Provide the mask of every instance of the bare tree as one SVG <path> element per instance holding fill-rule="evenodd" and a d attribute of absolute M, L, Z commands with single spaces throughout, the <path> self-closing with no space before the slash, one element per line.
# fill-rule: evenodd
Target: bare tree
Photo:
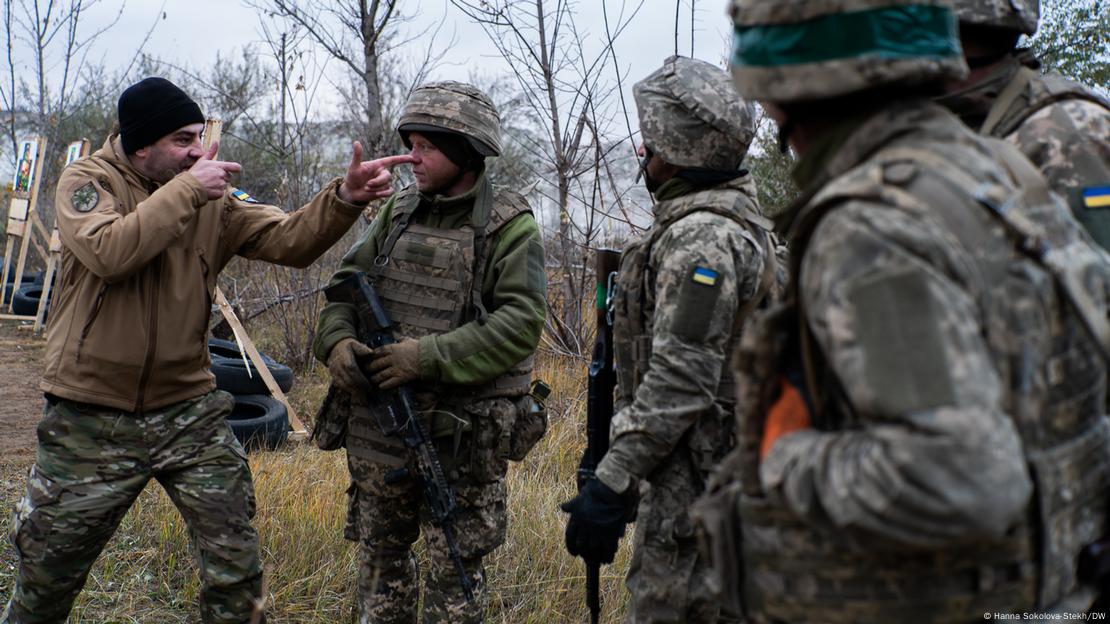
<path fill-rule="evenodd" d="M 381 51 L 390 30 L 405 19 L 398 11 L 399 0 L 247 0 L 247 5 L 284 18 L 324 50 L 329 56 L 342 64 L 356 76 L 363 93 L 351 101 L 360 102 L 361 119 L 365 122 L 365 143 L 375 151 L 388 144 L 383 103 L 381 75 Z"/>
<path fill-rule="evenodd" d="M 633 11 L 622 14 L 599 50 L 588 54 L 585 39 L 575 24 L 575 3 L 570 0 L 531 0 L 527 2 L 468 0 L 450 0 L 453 5 L 482 27 L 509 66 L 527 104 L 544 127 L 543 142 L 527 136 L 529 151 L 544 155 L 546 171 L 535 171 L 537 179 L 554 178 L 550 189 L 541 186 L 538 192 L 556 206 L 556 259 L 560 268 L 560 288 L 549 292 L 549 333 L 556 348 L 576 354 L 583 352 L 580 337 L 587 335 L 581 305 L 590 275 L 582 251 L 590 247 L 610 218 L 621 219 L 623 193 L 612 174 L 611 154 L 622 144 L 610 127 L 616 115 L 611 103 L 620 88 L 605 79 L 603 70 L 616 60 L 611 45 L 631 21 L 642 2 Z"/>

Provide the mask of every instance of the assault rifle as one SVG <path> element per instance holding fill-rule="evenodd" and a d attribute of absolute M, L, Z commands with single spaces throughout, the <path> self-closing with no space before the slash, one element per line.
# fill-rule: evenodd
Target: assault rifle
<path fill-rule="evenodd" d="M 462 587 L 468 603 L 474 600 L 473 587 L 462 563 L 454 531 L 454 525 L 457 506 L 455 495 L 446 479 L 434 445 L 425 425 L 417 415 L 410 389 L 406 385 L 392 390 L 378 392 L 368 397 L 379 428 L 384 434 L 399 437 L 415 457 L 419 474 L 412 476 L 406 468 L 387 474 L 386 481 L 393 484 L 411 476 L 419 483 L 431 514 L 432 524 L 442 530 Z M 392 323 L 373 286 L 364 273 L 359 272 L 324 289 L 328 302 L 339 302 L 354 305 L 358 314 L 360 339 L 368 346 L 375 349 L 395 342 Z"/>
<path fill-rule="evenodd" d="M 609 448 L 610 425 L 614 409 L 614 391 L 616 384 L 616 376 L 614 368 L 612 318 L 608 307 L 616 274 L 619 269 L 620 251 L 600 248 L 596 253 L 596 337 L 588 372 L 587 415 L 587 445 L 577 472 L 577 484 L 579 491 L 592 478 L 597 467 Z M 599 563 L 586 561 L 586 600 L 593 624 L 598 624 L 601 609 L 599 581 Z"/>

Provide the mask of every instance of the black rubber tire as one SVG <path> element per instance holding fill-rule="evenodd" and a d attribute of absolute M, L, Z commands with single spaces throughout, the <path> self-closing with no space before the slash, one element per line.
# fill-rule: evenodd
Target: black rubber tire
<path fill-rule="evenodd" d="M 14 284 L 14 276 L 15 270 L 13 267 L 9 272 L 4 297 L 3 304 L 7 304 L 11 302 L 16 291 L 21 287 L 31 286 L 35 283 L 33 274 L 26 273 L 22 276 L 20 285 L 17 288 Z M 2 268 L 2 262 L 0 262 L 0 268 Z"/>
<path fill-rule="evenodd" d="M 211 338 L 208 342 L 212 363 L 211 370 L 216 378 L 217 387 L 230 393 L 247 395 L 256 394 L 269 395 L 269 391 L 253 363 L 250 364 L 250 374 L 235 342 Z M 290 368 L 274 360 L 265 354 L 261 354 L 264 362 L 282 391 L 287 392 L 293 387 L 293 373 Z"/>
<path fill-rule="evenodd" d="M 38 271 L 28 274 L 24 274 L 24 281 L 26 281 L 28 275 L 30 275 L 33 284 L 38 285 L 43 285 L 45 280 L 45 271 Z"/>
<path fill-rule="evenodd" d="M 289 426 L 287 408 L 271 396 L 263 395 L 237 395 L 232 413 L 226 418 L 237 440 L 248 450 L 262 449 L 273 450 L 283 445 L 287 439 Z"/>
<path fill-rule="evenodd" d="M 40 301 L 43 289 L 42 285 L 32 285 L 24 286 L 15 291 L 12 301 L 12 313 L 19 315 L 33 316 L 37 314 Z M 49 310 L 49 301 L 47 304 L 47 314 Z"/>

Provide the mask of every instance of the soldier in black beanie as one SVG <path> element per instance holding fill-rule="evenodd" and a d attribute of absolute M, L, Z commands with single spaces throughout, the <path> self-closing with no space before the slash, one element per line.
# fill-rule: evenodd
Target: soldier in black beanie
<path fill-rule="evenodd" d="M 128 88 L 119 99 L 120 133 L 109 136 L 99 151 L 66 167 L 56 189 L 57 222 L 63 244 L 61 285 L 51 313 L 42 388 L 48 402 L 26 495 L 16 508 L 12 536 L 20 560 L 14 590 L 0 624 L 64 622 L 94 562 L 130 506 L 151 479 L 157 479 L 181 513 L 191 534 L 201 582 L 199 622 L 246 623 L 259 614 L 262 572 L 257 535 L 251 524 L 255 504 L 251 474 L 242 448 L 225 421 L 234 406 L 233 396 L 215 389 L 206 342 L 210 304 L 220 270 L 237 255 L 300 268 L 310 264 L 350 228 L 369 201 L 391 195 L 390 166 L 415 160 L 407 155 L 362 162 L 362 146 L 356 142 L 345 177 L 334 179 L 304 207 L 289 214 L 227 184 L 240 165 L 215 159 L 218 145 L 202 151 L 203 114 L 197 104 L 175 85 L 163 78 L 148 78 Z"/>
<path fill-rule="evenodd" d="M 178 129 L 191 124 L 204 123 L 205 119 L 199 106 L 181 89 L 166 79 L 159 77 L 149 77 L 124 90 L 118 101 L 118 111 L 122 144 L 125 153 L 132 154 Z"/>

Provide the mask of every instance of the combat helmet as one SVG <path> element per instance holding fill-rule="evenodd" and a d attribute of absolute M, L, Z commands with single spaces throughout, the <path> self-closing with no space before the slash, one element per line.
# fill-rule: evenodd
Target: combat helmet
<path fill-rule="evenodd" d="M 452 132 L 464 136 L 475 150 L 484 157 L 499 156 L 501 152 L 500 118 L 495 106 L 486 94 L 469 84 L 452 81 L 443 81 L 424 84 L 413 90 L 401 113 L 397 129 L 405 146 L 411 148 L 407 133 L 417 131 Z"/>
<path fill-rule="evenodd" d="M 955 11 L 961 23 L 979 26 L 991 27 L 1018 32 L 1032 36 L 1037 30 L 1039 18 L 1039 0 L 954 0 Z"/>
<path fill-rule="evenodd" d="M 741 95 L 759 101 L 794 102 L 832 98 L 881 87 L 919 85 L 945 79 L 962 79 L 967 71 L 957 33 L 957 23 L 949 0 L 733 0 L 730 11 L 734 25 L 733 46 L 730 62 L 734 80 Z"/>
<path fill-rule="evenodd" d="M 666 60 L 661 68 L 633 86 L 644 145 L 666 162 L 679 167 L 700 168 L 719 171 L 730 171 L 738 169 L 755 134 L 753 117 L 749 108 L 736 91 L 727 72 L 703 61 L 674 55 Z"/>

